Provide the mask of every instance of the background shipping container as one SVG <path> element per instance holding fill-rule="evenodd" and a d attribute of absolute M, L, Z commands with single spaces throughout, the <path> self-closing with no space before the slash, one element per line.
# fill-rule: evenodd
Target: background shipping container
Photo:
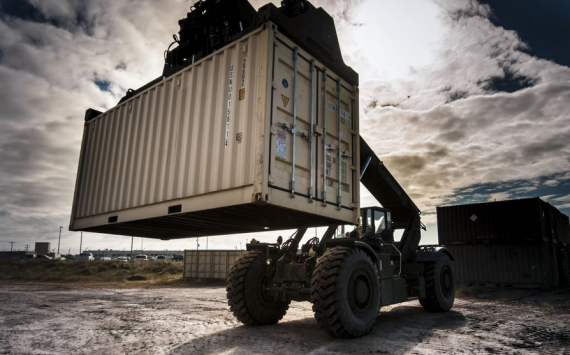
<path fill-rule="evenodd" d="M 549 204 L 537 198 L 451 206 L 437 207 L 437 217 L 439 242 L 445 245 L 484 242 L 550 242 L 567 241 L 570 237 L 568 222 L 568 217 Z"/>
<path fill-rule="evenodd" d="M 558 269 L 552 244 L 540 243 L 509 243 L 507 244 L 475 244 L 453 245 L 447 246 L 454 258 L 454 265 L 456 282 L 469 285 L 491 285 L 533 287 L 551 287 L 559 284 Z"/>
<path fill-rule="evenodd" d="M 359 213 L 359 163 L 358 88 L 337 75 L 277 31 L 270 22 L 258 29 L 89 121 L 85 125 L 70 230 L 96 232 L 166 239 L 206 235 L 213 235 L 338 224 L 356 223 Z"/>
<path fill-rule="evenodd" d="M 193 279 L 210 279 L 225 280 L 236 260 L 240 258 L 245 251 L 241 250 L 185 250 L 184 255 L 184 268 L 183 277 Z"/>

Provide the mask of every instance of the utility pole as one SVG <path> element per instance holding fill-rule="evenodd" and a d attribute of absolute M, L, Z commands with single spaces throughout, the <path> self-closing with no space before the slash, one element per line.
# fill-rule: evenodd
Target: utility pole
<path fill-rule="evenodd" d="M 61 235 L 61 231 L 63 227 L 61 226 L 60 225 L 59 230 L 58 246 L 58 254 L 60 254 L 60 243 Z"/>
<path fill-rule="evenodd" d="M 131 249 L 130 257 L 132 261 L 133 255 L 133 248 L 134 236 L 132 236 Z"/>
<path fill-rule="evenodd" d="M 10 250 L 12 253 L 13 249 L 13 244 L 16 242 L 9 242 L 11 245 L 11 250 Z"/>
<path fill-rule="evenodd" d="M 80 245 L 79 254 L 81 254 L 82 250 L 82 232 L 79 233 L 81 233 L 80 240 Z"/>
<path fill-rule="evenodd" d="M 28 252 L 29 246 L 27 243 L 25 246 L 25 251 Z"/>

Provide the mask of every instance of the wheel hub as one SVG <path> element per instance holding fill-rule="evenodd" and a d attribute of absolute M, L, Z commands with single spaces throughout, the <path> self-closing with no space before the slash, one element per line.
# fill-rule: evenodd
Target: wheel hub
<path fill-rule="evenodd" d="M 354 273 L 350 279 L 348 287 L 348 298 L 350 307 L 355 314 L 359 316 L 364 316 L 371 304 L 371 281 L 369 277 L 366 273 L 361 270 L 359 270 Z"/>
<path fill-rule="evenodd" d="M 452 276 L 451 271 L 448 267 L 446 267 L 442 270 L 441 275 L 440 282 L 443 294 L 447 297 L 451 294 L 453 287 L 453 280 Z"/>

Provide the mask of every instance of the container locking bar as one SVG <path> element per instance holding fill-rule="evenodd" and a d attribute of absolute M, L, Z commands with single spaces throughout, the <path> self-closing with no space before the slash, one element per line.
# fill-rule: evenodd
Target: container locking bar
<path fill-rule="evenodd" d="M 298 47 L 295 47 L 293 55 L 294 65 L 293 93 L 293 125 L 291 131 L 293 133 L 292 140 L 292 167 L 290 187 L 290 196 L 293 197 L 295 196 L 295 181 L 296 149 L 296 129 L 297 107 L 297 92 L 298 70 Z"/>
<path fill-rule="evenodd" d="M 341 124 L 341 81 L 339 77 L 337 80 L 337 113 L 338 135 L 338 148 L 337 146 L 338 154 L 337 162 L 338 174 L 337 199 L 337 209 L 341 210 L 341 179 L 342 175 L 341 170 L 341 163 L 342 145 L 341 141 L 342 137 Z"/>
<path fill-rule="evenodd" d="M 313 59 L 310 64 L 310 68 L 311 80 L 310 84 L 311 88 L 311 96 L 310 119 L 309 149 L 310 154 L 309 158 L 310 164 L 310 175 L 308 193 L 310 203 L 313 203 L 314 193 L 313 181 L 314 177 L 314 151 L 312 145 L 314 134 L 314 123 L 315 119 L 314 115 L 315 109 L 315 101 L 314 78 L 315 64 Z"/>
<path fill-rule="evenodd" d="M 323 141 L 322 139 L 323 145 L 323 176 L 322 205 L 326 207 L 327 203 L 326 191 L 327 181 L 327 162 L 326 160 L 328 147 L 326 142 L 327 126 L 326 114 L 327 104 L 327 74 L 326 67 L 323 71 L 323 96 L 324 94 L 323 101 Z"/>

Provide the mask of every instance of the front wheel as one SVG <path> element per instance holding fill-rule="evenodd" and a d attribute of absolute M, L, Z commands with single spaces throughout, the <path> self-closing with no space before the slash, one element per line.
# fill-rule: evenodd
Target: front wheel
<path fill-rule="evenodd" d="M 424 271 L 426 294 L 426 298 L 420 299 L 420 303 L 425 310 L 432 312 L 445 312 L 450 310 L 454 304 L 455 294 L 455 284 L 454 271 L 452 262 L 446 253 L 439 253 L 435 262 L 426 263 Z"/>
<path fill-rule="evenodd" d="M 353 338 L 363 336 L 370 332 L 375 323 L 380 306 L 380 288 L 377 271 L 371 259 L 363 249 L 342 247 L 328 249 L 319 260 L 313 274 L 311 285 L 311 299 L 317 322 L 326 332 L 336 337 L 347 338 Z"/>
<path fill-rule="evenodd" d="M 226 287 L 228 303 L 232 312 L 237 319 L 246 325 L 257 326 L 277 323 L 286 314 L 290 302 L 280 300 L 276 300 L 265 292 L 266 282 L 266 258 L 264 253 L 256 250 L 245 253 L 233 266 L 227 279 Z"/>

